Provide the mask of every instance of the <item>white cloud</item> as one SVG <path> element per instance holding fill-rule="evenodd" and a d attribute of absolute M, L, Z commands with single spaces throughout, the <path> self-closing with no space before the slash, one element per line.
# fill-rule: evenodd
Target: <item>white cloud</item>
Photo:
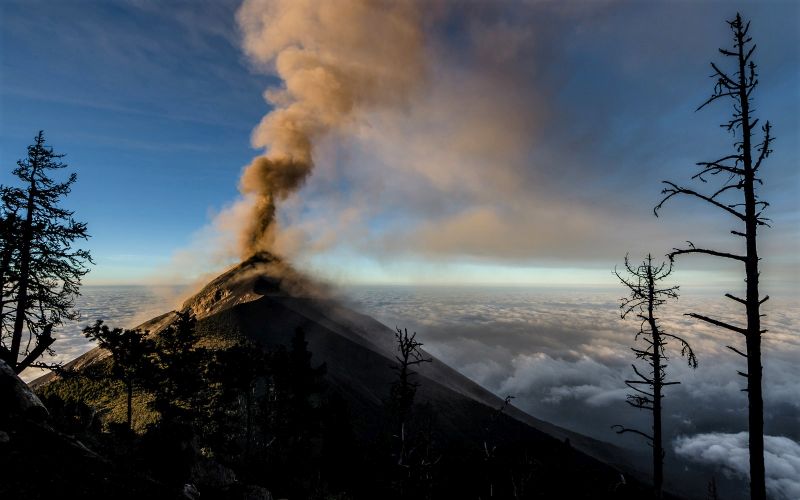
<path fill-rule="evenodd" d="M 502 385 L 501 393 L 517 394 L 529 392 L 532 387 L 548 388 L 542 401 L 552 404 L 558 404 L 567 399 L 582 401 L 591 406 L 604 406 L 624 398 L 625 390 L 620 390 L 621 382 L 619 375 L 615 371 L 583 354 L 576 360 L 557 359 L 543 353 L 538 353 L 533 355 L 520 355 L 512 360 L 513 371 Z"/>
<path fill-rule="evenodd" d="M 681 436 L 675 439 L 674 444 L 675 452 L 679 455 L 696 462 L 722 467 L 725 472 L 749 478 L 748 432 L 741 432 L 736 434 L 714 433 L 699 434 L 692 436 Z M 780 436 L 765 436 L 765 467 L 768 491 L 776 498 L 787 499 L 800 498 L 800 444 L 786 437 Z"/>
<path fill-rule="evenodd" d="M 80 313 L 80 318 L 75 321 L 68 321 L 55 331 L 56 342 L 53 346 L 55 356 L 44 356 L 41 361 L 49 363 L 66 363 L 81 355 L 94 347 L 95 343 L 85 338 L 82 333 L 84 327 L 92 324 L 98 319 L 113 327 L 132 328 L 156 316 L 167 312 L 177 306 L 177 299 L 180 295 L 180 287 L 100 286 L 84 286 L 81 290 L 83 294 L 76 299 L 76 307 Z M 30 368 L 21 373 L 21 378 L 26 381 L 31 381 L 46 373 L 46 370 Z"/>

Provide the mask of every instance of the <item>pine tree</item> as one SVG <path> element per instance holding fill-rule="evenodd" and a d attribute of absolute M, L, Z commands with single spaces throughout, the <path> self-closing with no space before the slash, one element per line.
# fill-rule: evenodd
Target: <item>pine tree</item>
<path fill-rule="evenodd" d="M 111 353 L 113 362 L 111 369 L 113 377 L 123 382 L 126 388 L 127 414 L 127 425 L 129 432 L 132 428 L 132 403 L 134 386 L 145 376 L 150 365 L 150 355 L 153 349 L 152 343 L 147 337 L 147 332 L 139 330 L 132 330 L 116 328 L 111 329 L 99 319 L 94 326 L 86 327 L 83 331 L 87 338 L 97 341 L 99 347 L 107 350 Z"/>
<path fill-rule="evenodd" d="M 0 339 L 11 338 L 13 323 L 5 320 L 14 310 L 14 298 L 18 285 L 18 281 L 13 260 L 17 253 L 19 247 L 20 223 L 18 210 L 11 202 L 14 198 L 15 192 L 14 188 L 0 185 L 0 199 L 3 203 L 0 207 L 0 327 Z M 6 358 L 5 351 L 0 351 L 0 357 Z"/>
<path fill-rule="evenodd" d="M 50 177 L 51 172 L 68 166 L 60 161 L 65 155 L 54 153 L 52 148 L 46 145 L 44 136 L 41 130 L 32 145 L 28 146 L 26 158 L 18 161 L 13 173 L 21 182 L 21 187 L 2 187 L 2 224 L 0 251 L 3 293 L 2 332 L 0 336 L 0 355 L 18 373 L 31 365 L 46 366 L 34 363 L 46 352 L 52 352 L 50 347 L 55 340 L 52 336 L 52 329 L 62 324 L 64 319 L 77 319 L 78 313 L 73 309 L 75 297 L 79 295 L 80 279 L 89 271 L 87 264 L 92 263 L 91 254 L 86 250 L 73 248 L 74 241 L 88 238 L 86 224 L 73 220 L 73 212 L 60 206 L 61 199 L 69 194 L 77 178 L 75 173 L 70 174 L 65 182 L 59 182 Z"/>
<path fill-rule="evenodd" d="M 186 310 L 174 312 L 175 320 L 154 336 L 154 369 L 152 375 L 146 382 L 154 396 L 152 404 L 161 416 L 162 422 L 168 425 L 175 424 L 189 426 L 196 415 L 197 408 L 196 401 L 206 384 L 199 376 L 208 358 L 206 350 L 197 347 L 198 337 L 195 330 L 196 318 L 191 308 Z"/>

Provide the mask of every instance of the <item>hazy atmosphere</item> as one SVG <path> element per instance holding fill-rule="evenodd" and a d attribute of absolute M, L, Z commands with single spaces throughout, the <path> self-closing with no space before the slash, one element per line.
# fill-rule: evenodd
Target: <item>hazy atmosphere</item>
<path fill-rule="evenodd" d="M 13 243 L 36 229 L 14 226 L 23 195 L 4 191 L 1 357 L 47 405 L 74 397 L 97 413 L 81 432 L 59 427 L 65 406 L 50 410 L 53 428 L 124 464 L 121 443 L 148 458 L 148 436 L 177 435 L 165 422 L 195 431 L 190 471 L 164 475 L 139 465 L 131 499 L 166 490 L 171 498 L 251 498 L 207 471 L 229 467 L 236 487 L 259 488 L 278 498 L 364 499 L 384 487 L 398 498 L 449 498 L 448 454 L 467 446 L 458 432 L 477 421 L 485 433 L 500 415 L 452 411 L 462 399 L 496 409 L 507 395 L 520 414 L 511 417 L 589 456 L 563 466 L 556 450 L 521 462 L 481 443 L 488 492 L 461 484 L 480 498 L 555 498 L 556 485 L 522 492 L 516 466 L 546 478 L 548 467 L 591 474 L 602 494 L 581 490 L 580 498 L 642 498 L 653 482 L 655 498 L 800 499 L 800 47 L 800 4 L 790 1 L 598 1 L 146 0 L 0 0 L 0 185 L 23 185 L 15 167 L 40 132 L 77 177 L 62 201 L 89 234 L 73 246 L 89 251 L 94 262 L 77 279 L 74 309 L 56 301 L 58 313 L 14 322 L 32 296 L 24 294 L 27 243 Z M 97 388 L 74 389 L 67 374 L 110 362 L 95 353 L 98 345 L 120 359 L 98 331 L 86 333 L 97 319 L 120 329 L 144 325 L 155 337 L 184 328 L 183 310 L 197 322 L 196 352 L 252 343 L 272 356 L 224 412 L 192 420 L 173 409 L 203 406 L 146 370 L 127 383 L 127 435 L 121 433 L 123 390 L 96 401 Z M 431 411 L 441 424 L 439 461 L 406 457 L 406 442 L 389 456 L 409 472 L 364 472 L 377 482 L 350 484 L 322 465 L 312 473 L 295 465 L 318 460 L 311 435 L 329 424 L 340 397 L 347 409 L 365 464 L 398 438 L 361 422 L 399 419 L 401 432 Z M 732 181 L 745 161 L 741 124 L 725 125 L 742 106 L 726 98 L 698 109 L 712 94 L 734 83 L 715 72 L 736 70 L 721 47 L 731 50 L 737 11 L 750 21 L 758 72 L 742 92 L 760 121 L 752 128 L 758 211 L 735 220 L 746 181 Z M 320 396 L 302 395 L 323 422 L 287 436 L 261 420 L 269 411 L 248 406 L 280 380 L 280 355 L 308 348 L 305 370 L 323 364 Z M 663 412 L 632 409 L 630 378 L 654 355 L 637 353 L 658 329 L 676 336 L 659 348 L 670 357 L 654 367 L 681 385 L 665 384 Z M 352 342 L 401 374 L 402 333 L 389 342 L 396 327 L 416 333 L 418 379 L 405 412 L 391 405 L 399 382 L 384 382 Z M 753 408 L 742 373 L 757 355 L 763 367 L 763 471 L 767 497 L 759 496 L 751 457 Z M 648 276 L 676 250 L 674 267 L 662 284 L 664 303 L 650 292 L 649 324 L 646 286 L 638 291 L 645 305 L 621 319 L 620 300 L 638 292 L 624 282 L 626 258 Z M 663 492 L 649 444 L 633 432 L 618 435 L 612 425 L 650 430 L 655 413 L 663 422 Z M 209 354 L 198 393 L 235 383 L 213 378 L 221 354 Z M 690 186 L 708 193 L 729 185 L 711 200 L 723 213 L 686 190 L 654 211 L 671 187 Z M 156 339 L 144 357 L 170 373 Z M 287 420 L 301 427 L 313 418 L 289 404 Z M 49 339 L 40 361 L 57 367 L 18 361 Z M 484 389 L 441 374 L 438 366 L 451 367 Z M 511 470 L 511 496 L 492 467 Z M 750 224 L 758 229 L 758 255 L 751 259 Z M 59 272 L 49 288 L 71 291 Z M 719 170 L 698 179 L 699 161 Z M 663 396 L 645 393 L 646 410 Z M 419 441 L 436 455 L 436 438 Z M 0 454 L 7 434 L 0 414 Z M 242 449 L 213 448 L 227 439 Z M 204 410 L 230 397 L 219 392 Z M 237 437 L 224 438 L 224 417 Z M 652 253 L 654 268 L 636 266 Z M 734 151 L 734 167 L 718 166 Z M 174 322 L 158 315 L 177 310 Z"/>

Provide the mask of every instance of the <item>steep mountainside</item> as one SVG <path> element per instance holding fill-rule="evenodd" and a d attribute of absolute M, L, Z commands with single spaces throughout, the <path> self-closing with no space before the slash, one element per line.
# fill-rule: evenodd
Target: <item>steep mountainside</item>
<path fill-rule="evenodd" d="M 391 368 L 395 358 L 395 340 L 393 330 L 371 318 L 343 307 L 310 281 L 273 256 L 264 253 L 253 257 L 219 276 L 183 304 L 184 309 L 191 308 L 198 318 L 197 331 L 208 345 L 245 338 L 267 347 L 288 344 L 296 328 L 304 329 L 313 365 L 326 363 L 328 390 L 337 393 L 347 402 L 355 433 L 366 442 L 376 439 L 386 431 L 386 403 L 390 386 L 396 375 Z M 419 366 L 417 402 L 429 406 L 435 416 L 435 438 L 444 449 L 480 449 L 486 437 L 485 427 L 493 412 L 503 403 L 501 399 L 437 359 Z M 622 463 L 622 453 L 614 447 L 537 419 L 514 407 L 509 407 L 496 434 L 497 441 L 527 447 L 542 455 L 540 461 L 554 454 L 568 454 L 572 474 L 596 485 L 599 491 L 610 491 L 622 481 L 620 470 L 625 470 L 628 483 L 637 481 L 629 475 L 632 469 Z M 67 369 L 81 369 L 105 358 L 102 350 L 94 349 L 68 364 Z M 163 329 L 176 315 L 166 314 L 142 324 L 141 328 L 156 331 Z M 33 387 L 44 385 L 54 379 L 49 375 L 32 382 Z"/>

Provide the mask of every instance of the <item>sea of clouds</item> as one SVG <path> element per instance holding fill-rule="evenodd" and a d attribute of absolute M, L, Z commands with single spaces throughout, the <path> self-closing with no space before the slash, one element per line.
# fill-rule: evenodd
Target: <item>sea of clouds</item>
<path fill-rule="evenodd" d="M 642 451 L 642 461 L 650 449 L 636 436 L 617 436 L 610 427 L 616 423 L 648 431 L 650 414 L 627 406 L 624 380 L 632 376 L 634 338 L 639 321 L 619 319 L 620 289 L 489 288 L 385 287 L 351 288 L 352 305 L 389 325 L 416 330 L 428 351 L 500 396 L 513 395 L 515 404 L 537 417 L 605 441 Z M 698 355 L 699 367 L 693 370 L 671 345 L 668 378 L 682 383 L 667 388 L 664 403 L 665 443 L 670 443 L 667 458 L 668 478 L 693 475 L 695 483 L 703 481 L 700 497 L 705 494 L 705 482 L 714 476 L 725 498 L 746 497 L 747 461 L 747 402 L 743 379 L 736 370 L 746 371 L 744 360 L 727 348 L 726 344 L 744 350 L 742 339 L 683 315 L 693 311 L 735 323 L 743 311 L 719 292 L 685 294 L 659 312 L 665 329 L 688 340 Z M 768 487 L 773 498 L 797 498 L 800 490 L 800 360 L 800 309 L 796 299 L 786 297 L 767 301 L 762 312 L 766 312 L 763 361 Z"/>
<path fill-rule="evenodd" d="M 75 321 L 68 321 L 53 333 L 57 341 L 53 344 L 54 356 L 44 356 L 43 361 L 49 363 L 66 363 L 93 348 L 95 344 L 84 337 L 82 329 L 100 319 L 111 327 L 133 328 L 157 315 L 162 314 L 173 309 L 181 291 L 181 287 L 163 286 L 152 287 L 138 286 L 83 286 L 80 295 L 76 300 L 75 306 L 80 313 L 80 318 Z M 43 370 L 29 369 L 22 373 L 22 378 L 28 382 L 46 373 Z"/>
<path fill-rule="evenodd" d="M 640 452 L 643 461 L 650 449 L 634 436 L 617 436 L 610 427 L 615 424 L 649 430 L 649 414 L 627 406 L 624 380 L 632 375 L 634 337 L 639 322 L 619 319 L 620 289 L 589 289 L 456 287 L 358 286 L 341 290 L 350 306 L 374 317 L 389 326 L 415 330 L 429 352 L 500 396 L 515 395 L 514 404 L 543 420 Z M 660 315 L 666 329 L 689 340 L 698 355 L 699 367 L 694 371 L 671 347 L 668 377 L 682 384 L 667 388 L 664 403 L 665 443 L 670 443 L 667 456 L 668 478 L 692 475 L 696 481 L 707 481 L 713 475 L 726 498 L 746 497 L 747 468 L 747 401 L 742 378 L 735 371 L 745 369 L 744 360 L 724 346 L 731 345 L 743 349 L 741 339 L 682 315 L 691 311 L 735 322 L 738 305 L 716 293 L 683 294 L 678 301 L 663 308 Z M 787 297 L 770 300 L 764 306 L 766 329 L 763 360 L 768 489 L 774 498 L 800 498 L 800 344 L 800 310 L 797 299 Z M 57 332 L 56 356 L 49 361 L 68 361 L 93 347 L 81 334 L 82 328 L 100 318 L 113 326 L 131 327 L 173 308 L 180 290 L 168 287 L 85 287 L 78 303 L 82 319 L 64 326 Z M 40 375 L 30 370 L 24 374 L 28 380 Z"/>

